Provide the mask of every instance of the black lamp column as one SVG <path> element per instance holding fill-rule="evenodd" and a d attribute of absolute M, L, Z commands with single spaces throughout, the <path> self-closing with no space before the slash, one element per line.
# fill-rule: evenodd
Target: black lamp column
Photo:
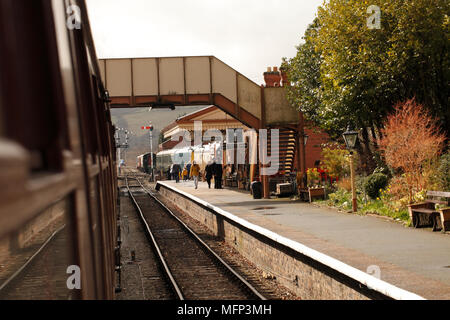
<path fill-rule="evenodd" d="M 357 212 L 358 208 L 357 207 L 357 199 L 356 190 L 355 175 L 354 162 L 353 151 L 355 147 L 357 140 L 358 136 L 358 132 L 351 130 L 350 125 L 347 130 L 343 135 L 347 147 L 350 151 L 349 161 L 350 161 L 351 180 L 352 194 L 352 204 L 353 212 Z"/>

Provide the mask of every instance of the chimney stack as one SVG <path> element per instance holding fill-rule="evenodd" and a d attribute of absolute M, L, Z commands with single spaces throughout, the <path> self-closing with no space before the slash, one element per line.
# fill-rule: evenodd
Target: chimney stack
<path fill-rule="evenodd" d="M 264 73 L 265 87 L 271 88 L 269 87 L 280 87 L 281 85 L 282 76 L 281 75 L 278 69 L 278 67 L 273 67 L 273 71 L 271 67 L 267 67 L 267 72 Z"/>

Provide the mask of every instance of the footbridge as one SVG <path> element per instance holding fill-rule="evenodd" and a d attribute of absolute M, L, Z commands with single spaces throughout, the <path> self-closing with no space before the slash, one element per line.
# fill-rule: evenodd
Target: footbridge
<path fill-rule="evenodd" d="M 268 87 L 260 86 L 215 57 L 211 56 L 192 56 L 190 57 L 132 58 L 118 59 L 104 59 L 99 62 L 102 79 L 110 95 L 112 108 L 124 108 L 170 106 L 203 105 L 214 105 L 245 125 L 256 130 L 263 129 L 280 129 L 281 140 L 279 153 L 280 165 L 284 172 L 288 173 L 296 166 L 305 173 L 305 150 L 303 141 L 304 133 L 302 116 L 287 100 L 284 87 Z M 265 196 L 268 198 L 267 177 L 263 177 Z"/>
<path fill-rule="evenodd" d="M 159 105 L 173 105 L 177 106 L 190 105 L 215 105 L 249 127 L 256 129 L 279 126 L 291 127 L 297 129 L 299 118 L 298 111 L 291 107 L 285 96 L 284 88 L 269 88 L 261 87 L 215 57 L 211 56 L 198 56 L 194 57 L 140 58 L 130 59 L 112 59 L 100 60 L 100 67 L 104 83 L 110 94 L 112 102 L 112 107 L 118 108 L 131 107 L 145 107 Z"/>

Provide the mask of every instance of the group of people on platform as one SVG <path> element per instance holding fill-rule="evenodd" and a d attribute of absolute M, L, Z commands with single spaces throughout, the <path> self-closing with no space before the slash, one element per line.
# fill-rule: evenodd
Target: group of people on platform
<path fill-rule="evenodd" d="M 211 183 L 213 176 L 215 184 L 214 189 L 222 189 L 222 183 L 223 169 L 222 165 L 217 163 L 214 160 L 213 162 L 208 164 L 205 168 L 205 176 L 208 186 L 209 189 L 211 189 Z"/>
<path fill-rule="evenodd" d="M 184 182 L 192 179 L 194 181 L 195 189 L 198 189 L 198 184 L 201 174 L 201 169 L 199 165 L 193 160 L 193 164 L 189 163 L 185 165 L 183 170 L 179 164 L 172 164 L 169 170 L 169 174 L 171 179 L 176 181 L 176 183 L 179 183 L 181 178 Z M 213 161 L 208 163 L 204 171 L 204 176 L 208 184 L 208 188 L 211 189 L 211 182 L 214 177 L 214 189 L 222 189 L 222 183 L 223 169 L 221 164 L 220 164 Z"/>

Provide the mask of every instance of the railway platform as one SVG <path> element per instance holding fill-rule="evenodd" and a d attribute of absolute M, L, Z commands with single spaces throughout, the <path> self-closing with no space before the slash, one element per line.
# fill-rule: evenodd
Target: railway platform
<path fill-rule="evenodd" d="M 182 196 L 185 201 L 200 202 L 211 210 L 219 210 L 274 234 L 290 240 L 334 259 L 343 264 L 372 275 L 393 286 L 427 299 L 450 299 L 450 238 L 449 234 L 434 233 L 427 229 L 413 229 L 396 222 L 372 216 L 348 214 L 287 198 L 254 200 L 249 193 L 228 189 L 216 190 L 208 188 L 206 183 L 199 183 L 199 190 L 194 188 L 193 182 L 181 182 L 163 181 L 158 184 L 168 192 Z"/>

